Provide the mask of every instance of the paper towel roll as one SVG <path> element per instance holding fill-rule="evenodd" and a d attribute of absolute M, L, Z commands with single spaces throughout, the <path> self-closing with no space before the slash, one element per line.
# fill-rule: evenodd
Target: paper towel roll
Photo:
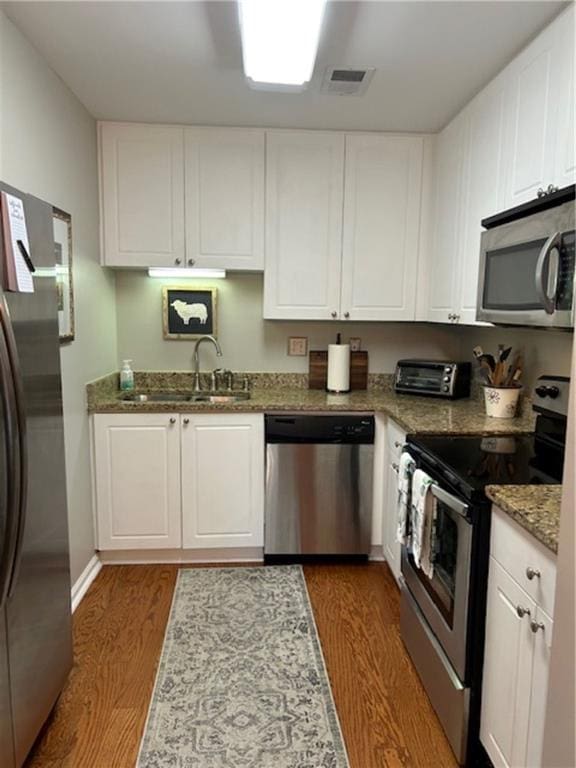
<path fill-rule="evenodd" d="M 327 347 L 328 349 L 327 391 L 332 392 L 348 392 L 350 388 L 350 345 L 332 344 Z"/>

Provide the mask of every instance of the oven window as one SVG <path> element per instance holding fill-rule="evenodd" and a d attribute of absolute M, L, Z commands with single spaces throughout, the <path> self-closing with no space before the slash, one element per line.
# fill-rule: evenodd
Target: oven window
<path fill-rule="evenodd" d="M 542 309 L 542 305 L 538 297 L 535 284 L 536 266 L 540 252 L 546 240 L 541 239 L 500 249 L 486 251 L 486 258 L 483 301 L 483 308 L 490 309 L 513 311 Z M 547 274 L 544 274 L 544 285 L 547 281 Z"/>
<path fill-rule="evenodd" d="M 417 568 L 411 554 L 409 554 L 410 564 L 446 622 L 451 628 L 453 627 L 456 581 L 457 556 L 458 552 L 458 527 L 452 516 L 454 513 L 442 502 L 438 499 L 435 532 L 433 543 L 433 555 L 434 573 L 432 579 L 428 578 L 421 569 Z"/>

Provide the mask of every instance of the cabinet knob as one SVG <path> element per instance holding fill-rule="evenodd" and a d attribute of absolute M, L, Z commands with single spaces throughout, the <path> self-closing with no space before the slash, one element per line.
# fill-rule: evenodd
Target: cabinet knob
<path fill-rule="evenodd" d="M 399 470 L 399 465 L 396 463 L 392 463 L 392 467 L 394 471 L 398 472 Z"/>
<path fill-rule="evenodd" d="M 175 260 L 175 264 L 178 265 L 180 265 L 182 260 L 180 258 L 176 258 Z"/>
<path fill-rule="evenodd" d="M 516 607 L 516 611 L 519 618 L 522 618 L 527 615 L 530 616 L 530 610 L 519 605 Z"/>
<path fill-rule="evenodd" d="M 190 421 L 191 420 L 187 417 L 183 419 L 183 423 L 184 425 L 188 425 Z"/>
<path fill-rule="evenodd" d="M 349 312 L 345 312 L 344 315 L 345 318 L 348 319 L 350 318 L 350 314 Z"/>
<path fill-rule="evenodd" d="M 397 449 L 402 447 L 402 443 L 398 441 L 395 441 L 394 443 L 394 447 L 397 448 Z"/>
<path fill-rule="evenodd" d="M 530 627 L 533 633 L 535 633 L 535 634 L 540 630 L 544 631 L 545 630 L 545 626 L 543 623 L 532 620 L 530 623 Z"/>
<path fill-rule="evenodd" d="M 331 313 L 331 317 L 335 319 L 337 317 L 337 313 L 336 311 L 332 311 Z"/>
<path fill-rule="evenodd" d="M 192 258 L 189 258 L 188 260 L 188 264 L 190 267 L 194 266 L 195 262 L 196 261 Z"/>
<path fill-rule="evenodd" d="M 170 417 L 170 424 L 172 424 L 172 425 L 176 423 L 176 418 L 174 417 Z"/>
<path fill-rule="evenodd" d="M 454 314 L 453 318 L 455 321 L 459 321 L 460 317 L 460 315 L 458 314 Z"/>
<path fill-rule="evenodd" d="M 541 186 L 537 191 L 537 197 L 540 198 L 545 196 L 547 194 Z"/>
<path fill-rule="evenodd" d="M 454 318 L 454 314 L 453 313 L 449 313 L 448 316 L 448 318 L 451 322 Z"/>
<path fill-rule="evenodd" d="M 538 580 L 541 576 L 541 572 L 538 570 L 531 567 L 527 567 L 526 570 L 526 576 L 529 580 L 533 580 L 534 578 L 538 578 Z"/>

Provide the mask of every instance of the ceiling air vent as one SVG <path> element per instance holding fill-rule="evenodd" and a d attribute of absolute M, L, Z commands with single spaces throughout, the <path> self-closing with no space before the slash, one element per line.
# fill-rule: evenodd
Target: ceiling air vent
<path fill-rule="evenodd" d="M 321 92 L 330 94 L 339 95 L 360 96 L 365 92 L 371 80 L 375 70 L 374 68 L 342 67 L 328 67 L 325 72 L 321 87 Z"/>

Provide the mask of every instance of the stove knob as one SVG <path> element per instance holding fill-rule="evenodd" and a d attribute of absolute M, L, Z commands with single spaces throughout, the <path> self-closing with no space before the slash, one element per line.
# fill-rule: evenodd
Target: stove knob
<path fill-rule="evenodd" d="M 548 396 L 552 399 L 556 399 L 560 394 L 560 389 L 556 386 L 551 386 L 541 385 L 535 388 L 535 392 L 539 397 L 544 398 Z"/>
<path fill-rule="evenodd" d="M 450 378 L 449 376 L 445 376 L 444 378 L 444 382 L 450 383 L 448 382 L 450 382 Z"/>
<path fill-rule="evenodd" d="M 548 388 L 548 396 L 552 398 L 552 399 L 556 399 L 560 394 L 560 389 L 556 386 L 551 386 L 549 387 Z"/>
<path fill-rule="evenodd" d="M 443 387 L 443 391 L 445 392 L 449 392 L 449 386 L 445 385 Z"/>

